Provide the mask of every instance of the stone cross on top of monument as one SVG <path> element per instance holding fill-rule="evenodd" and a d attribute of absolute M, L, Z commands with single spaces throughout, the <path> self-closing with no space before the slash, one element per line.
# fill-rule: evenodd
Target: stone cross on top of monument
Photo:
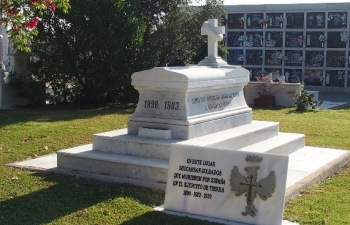
<path fill-rule="evenodd" d="M 199 66 L 208 66 L 215 67 L 226 66 L 228 65 L 222 58 L 218 56 L 218 41 L 220 41 L 223 39 L 223 35 L 225 32 L 225 27 L 221 26 L 218 26 L 218 20 L 216 19 L 208 19 L 210 20 L 204 22 L 201 28 L 201 34 L 203 35 L 207 35 L 208 37 L 208 56 L 203 60 L 198 63 Z"/>

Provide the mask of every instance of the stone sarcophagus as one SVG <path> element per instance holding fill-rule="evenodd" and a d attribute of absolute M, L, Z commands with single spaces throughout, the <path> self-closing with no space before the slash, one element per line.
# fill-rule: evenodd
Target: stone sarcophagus
<path fill-rule="evenodd" d="M 158 67 L 148 70 L 135 73 L 132 76 L 132 85 L 138 90 L 140 95 L 138 104 L 134 114 L 130 117 L 128 127 L 128 134 L 141 136 L 161 138 L 167 139 L 171 138 L 178 139 L 189 139 L 217 132 L 223 130 L 246 124 L 251 123 L 251 110 L 246 103 L 243 92 L 243 88 L 249 81 L 249 72 L 239 66 L 227 66 L 218 68 L 214 68 L 205 66 L 188 66 L 184 67 Z"/>

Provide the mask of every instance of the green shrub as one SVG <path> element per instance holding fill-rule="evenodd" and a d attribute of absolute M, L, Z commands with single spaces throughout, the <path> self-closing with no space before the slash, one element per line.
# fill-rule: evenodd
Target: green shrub
<path fill-rule="evenodd" d="M 303 89 L 302 90 L 300 94 L 301 95 L 296 95 L 296 103 L 295 101 L 296 107 L 296 111 L 300 112 L 304 112 L 308 110 L 309 108 L 314 109 L 318 106 L 322 105 L 323 102 L 321 101 L 316 101 L 314 98 L 314 94 L 310 93 L 309 93 Z"/>

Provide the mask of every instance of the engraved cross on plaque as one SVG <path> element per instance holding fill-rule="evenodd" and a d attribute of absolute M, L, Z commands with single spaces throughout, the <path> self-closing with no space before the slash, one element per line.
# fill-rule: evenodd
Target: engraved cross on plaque
<path fill-rule="evenodd" d="M 254 204 L 254 200 L 257 195 L 263 200 L 266 200 L 272 196 L 275 191 L 276 185 L 276 176 L 274 171 L 271 171 L 268 176 L 258 181 L 257 182 L 258 172 L 259 166 L 249 166 L 244 169 L 247 173 L 247 177 L 243 176 L 239 171 L 237 166 L 235 166 L 231 172 L 230 178 L 230 182 L 231 190 L 237 193 L 234 195 L 239 196 L 245 193 L 247 206 L 245 208 L 245 212 L 242 212 L 242 215 L 245 216 L 249 215 L 255 217 L 258 211 Z M 261 162 L 262 158 L 254 156 L 248 156 L 246 160 L 252 162 Z"/>
<path fill-rule="evenodd" d="M 225 34 L 225 27 L 221 26 L 218 26 L 218 20 L 216 19 L 208 19 L 210 20 L 204 22 L 201 28 L 201 34 L 203 35 L 207 35 L 208 37 L 208 55 L 205 59 L 198 63 L 198 65 L 203 66 L 211 66 L 218 67 L 222 65 L 227 65 L 227 63 L 221 59 L 218 55 L 218 41 L 221 41 L 223 38 L 223 34 Z"/>

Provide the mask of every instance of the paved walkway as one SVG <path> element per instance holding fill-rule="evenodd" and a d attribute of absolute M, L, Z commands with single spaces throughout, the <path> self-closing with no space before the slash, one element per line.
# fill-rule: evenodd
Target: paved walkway
<path fill-rule="evenodd" d="M 341 93 L 337 92 L 333 93 L 325 92 L 320 91 L 319 94 L 319 100 L 325 101 L 338 102 L 346 102 L 350 103 L 350 93 Z"/>
<path fill-rule="evenodd" d="M 318 108 L 325 109 L 333 109 L 342 106 L 350 104 L 350 93 L 346 93 L 342 92 L 343 93 L 337 92 L 332 93 L 330 92 L 324 92 L 320 91 L 318 95 L 318 99 L 321 101 L 323 101 L 323 104 Z"/>

